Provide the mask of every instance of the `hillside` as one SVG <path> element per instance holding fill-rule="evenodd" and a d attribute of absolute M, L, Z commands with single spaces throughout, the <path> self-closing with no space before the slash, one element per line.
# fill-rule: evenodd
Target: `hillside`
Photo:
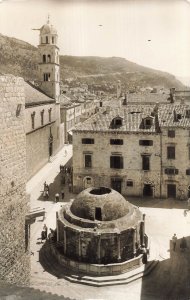
<path fill-rule="evenodd" d="M 70 85 L 74 85 L 79 82 L 86 83 L 98 89 L 104 89 L 109 91 L 115 88 L 116 80 L 121 80 L 122 84 L 127 88 L 133 89 L 137 86 L 142 87 L 149 86 L 153 87 L 160 86 L 167 88 L 172 87 L 183 87 L 183 84 L 172 75 L 167 73 L 155 70 L 130 62 L 123 58 L 113 57 L 109 58 L 95 57 L 84 57 L 64 56 L 60 56 L 61 81 Z M 28 43 L 17 39 L 4 36 L 0 34 L 0 73 L 6 73 L 24 77 L 25 80 L 34 80 L 38 79 L 37 69 L 38 55 L 38 49 Z"/>

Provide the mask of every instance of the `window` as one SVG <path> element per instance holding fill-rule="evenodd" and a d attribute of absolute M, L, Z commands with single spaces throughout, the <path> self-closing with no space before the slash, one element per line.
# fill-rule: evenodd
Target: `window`
<path fill-rule="evenodd" d="M 128 187 L 133 187 L 133 181 L 131 180 L 127 180 L 126 185 Z"/>
<path fill-rule="evenodd" d="M 48 36 L 46 36 L 46 44 L 48 44 Z"/>
<path fill-rule="evenodd" d="M 41 113 L 41 124 L 43 127 L 44 123 L 44 110 L 42 110 Z"/>
<path fill-rule="evenodd" d="M 122 126 L 122 120 L 120 119 L 115 119 L 115 126 Z"/>
<path fill-rule="evenodd" d="M 48 111 L 49 115 L 49 122 L 51 122 L 51 114 L 52 110 L 51 107 Z"/>
<path fill-rule="evenodd" d="M 153 141 L 151 140 L 139 140 L 139 145 L 144 146 L 152 146 L 153 145 Z"/>
<path fill-rule="evenodd" d="M 188 151 L 189 161 L 190 159 L 190 144 L 188 147 Z"/>
<path fill-rule="evenodd" d="M 50 81 L 50 73 L 45 73 L 43 74 L 44 76 L 44 81 Z"/>
<path fill-rule="evenodd" d="M 86 181 L 87 184 L 91 184 L 91 180 L 92 182 L 91 177 L 87 177 L 86 180 Z"/>
<path fill-rule="evenodd" d="M 52 39 L 52 44 L 54 44 L 55 40 L 53 36 Z"/>
<path fill-rule="evenodd" d="M 186 175 L 190 175 L 190 169 L 187 169 L 186 171 Z"/>
<path fill-rule="evenodd" d="M 95 219 L 101 221 L 102 221 L 102 216 L 101 207 L 95 207 Z"/>
<path fill-rule="evenodd" d="M 82 138 L 82 144 L 94 144 L 94 139 L 90 138 Z"/>
<path fill-rule="evenodd" d="M 179 170 L 173 167 L 169 168 L 166 168 L 165 170 L 165 174 L 169 175 L 173 175 L 178 174 L 178 172 Z"/>
<path fill-rule="evenodd" d="M 150 129 L 152 125 L 152 120 L 153 122 L 152 118 L 145 118 L 144 121 L 144 128 L 146 129 Z"/>
<path fill-rule="evenodd" d="M 167 149 L 167 158 L 170 159 L 175 159 L 175 146 L 168 146 Z"/>
<path fill-rule="evenodd" d="M 36 128 L 35 127 L 35 113 L 34 111 L 31 115 L 32 129 Z"/>
<path fill-rule="evenodd" d="M 51 62 L 51 55 L 48 55 L 47 58 L 47 62 Z"/>
<path fill-rule="evenodd" d="M 173 138 L 175 137 L 175 130 L 168 130 L 168 137 Z"/>
<path fill-rule="evenodd" d="M 46 55 L 43 55 L 43 63 L 46 63 Z"/>
<path fill-rule="evenodd" d="M 123 168 L 123 157 L 118 155 L 113 155 L 111 156 L 110 157 L 110 168 L 124 169 Z"/>
<path fill-rule="evenodd" d="M 123 145 L 123 140 L 121 139 L 110 139 L 110 144 L 113 145 Z"/>
<path fill-rule="evenodd" d="M 84 154 L 84 160 L 85 168 L 92 168 L 92 154 Z"/>
<path fill-rule="evenodd" d="M 150 156 L 148 155 L 142 155 L 142 170 L 146 171 L 150 170 Z"/>
<path fill-rule="evenodd" d="M 119 117 L 114 118 L 111 122 L 110 127 L 114 129 L 119 128 L 123 125 L 123 119 L 122 118 L 118 116 Z"/>

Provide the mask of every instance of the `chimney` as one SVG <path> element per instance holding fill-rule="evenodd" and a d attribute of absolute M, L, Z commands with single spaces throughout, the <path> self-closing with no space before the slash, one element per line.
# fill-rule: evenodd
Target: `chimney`
<path fill-rule="evenodd" d="M 175 109 L 174 108 L 173 115 L 174 119 L 173 120 L 174 122 L 178 122 L 178 117 Z"/>
<path fill-rule="evenodd" d="M 173 87 L 171 88 L 170 89 L 170 97 L 169 100 L 170 98 L 170 103 L 174 103 L 175 99 L 175 88 Z"/>
<path fill-rule="evenodd" d="M 127 93 L 125 93 L 123 103 L 123 105 L 127 105 L 128 104 Z"/>

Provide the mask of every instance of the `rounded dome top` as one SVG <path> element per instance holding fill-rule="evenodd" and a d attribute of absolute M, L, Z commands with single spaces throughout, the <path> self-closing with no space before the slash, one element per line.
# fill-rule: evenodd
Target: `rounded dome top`
<path fill-rule="evenodd" d="M 54 26 L 50 24 L 48 20 L 47 24 L 43 25 L 40 30 L 40 33 L 41 35 L 46 34 L 57 34 L 57 30 L 53 27 Z"/>
<path fill-rule="evenodd" d="M 87 189 L 86 189 L 80 193 L 72 203 L 70 210 L 76 216 L 80 218 L 92 220 L 106 221 L 110 221 L 118 219 L 124 216 L 129 213 L 130 209 L 130 204 L 121 194 L 114 190 L 106 187 L 100 187 L 96 188 L 92 187 Z"/>

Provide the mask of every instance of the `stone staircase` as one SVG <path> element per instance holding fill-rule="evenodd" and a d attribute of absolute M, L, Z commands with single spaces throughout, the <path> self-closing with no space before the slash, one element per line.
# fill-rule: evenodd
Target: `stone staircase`
<path fill-rule="evenodd" d="M 24 300 L 67 300 L 71 300 L 70 298 L 43 291 L 30 287 L 24 287 L 18 286 L 11 284 L 6 283 L 2 281 L 0 281 L 0 299 L 5 299 Z"/>

